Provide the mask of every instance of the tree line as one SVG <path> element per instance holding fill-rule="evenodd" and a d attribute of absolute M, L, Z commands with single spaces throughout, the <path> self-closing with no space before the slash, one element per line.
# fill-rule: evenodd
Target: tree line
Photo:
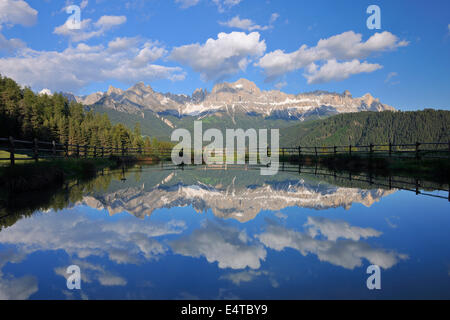
<path fill-rule="evenodd" d="M 74 101 L 70 101 L 61 94 L 48 95 L 44 94 L 36 94 L 28 87 L 22 88 L 12 79 L 0 76 L 0 137 L 7 137 L 12 136 L 16 139 L 31 140 L 35 138 L 44 141 L 55 141 L 61 143 L 102 146 L 106 148 L 150 148 L 157 149 L 170 147 L 169 143 L 142 136 L 139 123 L 131 130 L 122 124 L 112 124 L 107 115 L 85 110 L 83 105 Z"/>
<path fill-rule="evenodd" d="M 336 115 L 325 119 L 308 122 L 287 128 L 281 130 L 281 145 L 286 146 L 314 146 L 353 145 L 386 144 L 390 142 L 394 144 L 412 144 L 416 142 L 441 142 L 446 143 L 450 141 L 450 111 L 429 109 L 420 111 L 396 112 L 389 111 L 379 112 L 363 112 L 343 114 Z"/>

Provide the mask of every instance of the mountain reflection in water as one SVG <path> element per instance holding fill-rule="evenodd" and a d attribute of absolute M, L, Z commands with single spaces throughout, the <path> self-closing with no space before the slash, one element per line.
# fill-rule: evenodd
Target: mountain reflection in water
<path fill-rule="evenodd" d="M 155 166 L 151 167 L 134 167 L 129 170 L 107 173 L 91 181 L 73 183 L 41 205 L 34 203 L 33 209 L 8 207 L 0 234 L 0 299 L 100 299 L 134 298 L 143 299 L 239 299 L 366 298 L 449 297 L 450 236 L 447 231 L 450 224 L 447 200 L 417 196 L 413 193 L 380 187 L 374 182 L 363 184 L 356 175 L 349 181 L 333 175 L 329 177 L 297 172 L 281 172 L 272 177 L 260 176 L 259 171 L 244 167 L 228 168 L 186 167 Z M 372 264 L 380 265 L 383 275 L 382 291 L 374 292 L 366 288 L 366 267 Z M 73 264 L 80 266 L 82 277 L 82 290 L 67 290 L 66 285 L 66 268 Z"/>

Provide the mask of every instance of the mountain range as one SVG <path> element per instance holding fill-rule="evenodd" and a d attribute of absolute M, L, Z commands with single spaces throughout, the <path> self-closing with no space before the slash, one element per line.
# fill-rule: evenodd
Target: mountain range
<path fill-rule="evenodd" d="M 216 217 L 224 219 L 233 219 L 244 223 L 253 219 L 262 211 L 268 210 L 276 212 L 287 207 L 311 208 L 318 210 L 341 207 L 347 209 L 351 207 L 353 203 L 360 203 L 367 207 L 396 191 L 373 188 L 365 190 L 352 187 L 341 187 L 332 185 L 305 175 L 299 178 L 289 173 L 282 172 L 278 175 L 269 179 L 262 178 L 257 170 L 219 170 L 215 169 L 207 170 L 164 171 L 150 170 L 142 171 L 142 176 L 129 175 L 125 184 L 111 184 L 107 191 L 103 193 L 94 193 L 83 197 L 82 204 L 97 209 L 106 209 L 110 215 L 126 212 L 140 218 L 150 216 L 156 209 L 191 206 L 199 213 L 205 213 L 210 209 Z"/>
<path fill-rule="evenodd" d="M 132 127 L 139 121 L 143 134 L 168 140 L 174 128 L 185 128 L 190 129 L 193 125 L 193 120 L 203 120 L 206 126 L 222 129 L 227 128 L 284 128 L 303 121 L 325 117 L 338 114 L 365 111 L 378 111 L 395 110 L 392 106 L 384 104 L 369 94 L 354 99 L 348 90 L 341 94 L 322 91 L 317 91 L 295 95 L 282 92 L 278 90 L 264 91 L 259 89 L 255 83 L 245 79 L 241 79 L 233 83 L 227 82 L 216 84 L 210 93 L 205 89 L 197 89 L 190 95 L 155 92 L 152 87 L 141 82 L 126 90 L 121 89 L 110 86 L 107 92 L 98 92 L 85 96 L 75 96 L 69 93 L 63 94 L 70 100 L 74 100 L 85 105 L 88 109 L 108 114 L 113 122 L 121 122 Z"/>

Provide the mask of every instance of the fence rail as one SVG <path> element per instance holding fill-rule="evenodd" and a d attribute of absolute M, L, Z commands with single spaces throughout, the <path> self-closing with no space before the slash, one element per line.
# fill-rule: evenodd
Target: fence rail
<path fill-rule="evenodd" d="M 9 160 L 11 165 L 15 164 L 16 160 L 30 160 L 39 161 L 39 159 L 76 158 L 104 158 L 112 156 L 126 157 L 131 156 L 144 157 L 167 158 L 171 156 L 173 148 L 160 148 L 154 147 L 150 148 L 138 147 L 133 148 L 119 147 L 110 147 L 75 144 L 42 141 L 35 139 L 32 141 L 20 140 L 10 137 L 8 138 L 0 138 L 0 150 L 6 151 L 10 153 L 9 158 L 0 158 L 0 160 Z M 405 158 L 450 158 L 450 141 L 448 142 L 419 142 L 408 144 L 379 144 L 359 145 L 309 146 L 287 147 L 280 147 L 278 151 L 282 161 L 289 160 L 293 158 L 299 159 L 304 156 L 311 156 L 318 157 L 323 156 L 352 155 L 356 154 L 360 155 Z M 235 149 L 231 152 L 243 152 L 248 157 L 258 157 L 265 153 L 270 156 L 274 150 L 269 147 L 264 149 L 258 148 Z M 227 155 L 227 149 L 214 150 L 214 155 Z M 20 154 L 22 157 L 15 157 Z M 197 152 L 193 150 L 193 155 Z"/>

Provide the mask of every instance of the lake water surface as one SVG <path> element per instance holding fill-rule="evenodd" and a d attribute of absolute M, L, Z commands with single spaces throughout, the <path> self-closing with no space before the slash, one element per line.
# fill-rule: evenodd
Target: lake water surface
<path fill-rule="evenodd" d="M 418 193 L 361 182 L 303 172 L 282 172 L 270 177 L 260 175 L 259 171 L 246 168 L 219 168 L 193 167 L 183 169 L 159 165 L 139 167 L 105 174 L 92 181 L 68 184 L 64 193 L 54 195 L 45 210 L 23 209 L 20 216 L 1 225 L 0 236 L 0 299 L 357 299 L 450 298 L 450 212 L 447 192 L 420 188 Z M 66 285 L 66 268 L 75 264 L 81 269 L 81 290 L 69 290 Z M 381 267 L 381 290 L 369 290 L 366 285 L 367 269 L 371 264 Z"/>

